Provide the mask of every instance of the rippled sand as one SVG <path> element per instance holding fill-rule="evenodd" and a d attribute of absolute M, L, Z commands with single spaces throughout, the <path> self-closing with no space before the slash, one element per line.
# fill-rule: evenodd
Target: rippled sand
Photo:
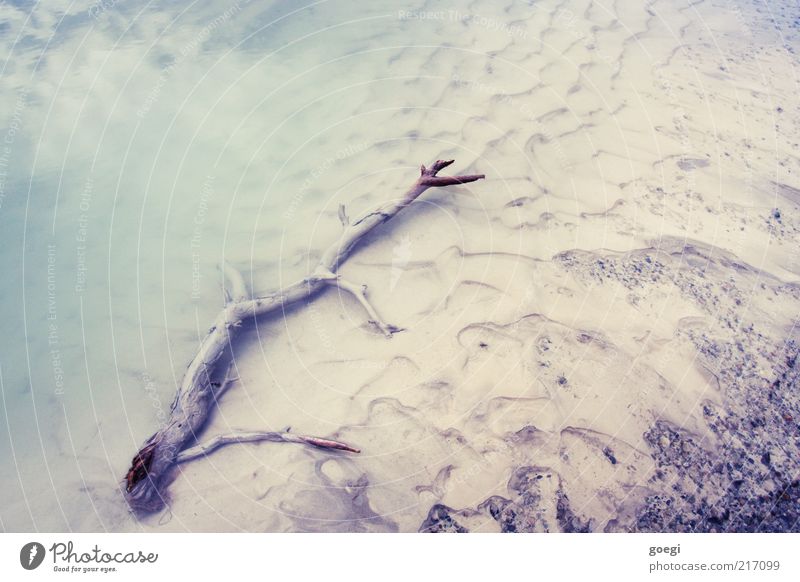
<path fill-rule="evenodd" d="M 203 97 L 188 97 L 176 118 L 178 125 L 202 118 L 199 154 L 184 132 L 169 138 L 156 172 L 174 191 L 169 204 L 131 168 L 137 199 L 107 232 L 96 226 L 91 244 L 118 248 L 90 260 L 88 290 L 63 301 L 89 322 L 89 338 L 64 359 L 97 358 L 65 397 L 44 389 L 36 396 L 41 452 L 26 462 L 18 452 L 40 444 L 4 443 L 3 455 L 17 452 L 19 474 L 2 477 L 4 529 L 195 531 L 798 531 L 800 405 L 797 391 L 800 345 L 795 323 L 800 301 L 798 242 L 800 191 L 798 64 L 800 10 L 790 2 L 565 2 L 467 2 L 456 5 L 370 6 L 348 16 L 336 2 L 297 12 L 259 36 L 259 27 L 290 10 L 279 3 L 266 14 L 249 5 L 232 17 L 238 35 L 221 26 L 210 40 L 217 49 L 253 32 L 220 66 L 201 60 Z M 368 284 L 372 301 L 386 320 L 406 330 L 387 340 L 368 325 L 358 303 L 332 289 L 300 308 L 245 329 L 235 351 L 240 381 L 223 396 L 204 436 L 240 429 L 291 430 L 345 440 L 363 449 L 359 456 L 274 444 L 232 446 L 183 467 L 171 488 L 171 509 L 138 522 L 129 516 L 116 488 L 135 450 L 154 431 L 197 344 L 221 303 L 215 266 L 222 256 L 245 270 L 254 290 L 269 290 L 304 274 L 339 233 L 338 204 L 354 216 L 404 191 L 419 166 L 437 158 L 456 158 L 455 173 L 485 172 L 487 179 L 464 188 L 431 191 L 365 242 L 341 270 L 348 279 Z M 79 224 L 80 187 L 65 191 L 63 218 L 68 242 Z M 159 96 L 145 122 L 157 134 L 171 102 Z M 125 97 L 132 112 L 152 95 L 155 76 Z M 221 169 L 207 166 L 222 141 L 231 160 Z M 66 245 L 64 275 L 70 286 L 75 272 L 73 246 Z M 203 228 L 199 256 L 191 254 L 198 216 Z M 3 362 L 5 391 L 23 389 L 9 382 L 11 364 Z M 173 169 L 187 151 L 192 169 Z M 263 57 L 288 42 L 278 59 Z M 128 257 L 137 270 L 116 267 Z M 104 309 L 91 310 L 93 292 Z M 96 202 L 98 217 L 112 208 Z"/>

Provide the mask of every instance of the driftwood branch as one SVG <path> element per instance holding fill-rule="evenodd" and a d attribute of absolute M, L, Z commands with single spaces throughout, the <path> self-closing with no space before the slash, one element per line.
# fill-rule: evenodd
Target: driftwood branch
<path fill-rule="evenodd" d="M 217 317 L 186 371 L 172 406 L 170 416 L 166 424 L 146 441 L 134 457 L 126 478 L 126 498 L 132 509 L 141 513 L 160 510 L 166 504 L 166 489 L 169 484 L 171 471 L 176 464 L 203 457 L 225 444 L 262 441 L 304 443 L 324 448 L 358 452 L 357 448 L 331 440 L 288 433 L 256 432 L 217 436 L 204 445 L 192 446 L 208 418 L 219 396 L 230 384 L 228 369 L 221 383 L 211 380 L 243 320 L 279 312 L 294 303 L 305 300 L 327 286 L 332 285 L 353 294 L 365 309 L 371 322 L 388 337 L 401 328 L 383 322 L 365 295 L 365 287 L 341 279 L 336 272 L 363 237 L 407 207 L 429 188 L 464 184 L 483 179 L 485 175 L 437 176 L 438 172 L 454 162 L 438 160 L 429 168 L 421 167 L 420 176 L 401 198 L 388 202 L 351 223 L 344 208 L 340 208 L 339 216 L 344 228 L 339 240 L 324 253 L 315 271 L 305 278 L 280 290 L 254 298 L 248 293 L 243 276 L 229 265 L 223 265 L 226 287 L 227 304 Z"/>

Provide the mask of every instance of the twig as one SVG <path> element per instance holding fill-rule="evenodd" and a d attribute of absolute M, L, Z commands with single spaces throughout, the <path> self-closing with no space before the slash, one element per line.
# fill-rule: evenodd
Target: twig
<path fill-rule="evenodd" d="M 360 450 L 342 442 L 313 436 L 302 435 L 289 432 L 235 432 L 230 434 L 215 436 L 206 443 L 186 449 L 177 455 L 175 463 L 178 464 L 204 457 L 221 447 L 231 444 L 241 443 L 276 442 L 308 444 L 319 448 L 341 450 L 359 454 Z"/>
<path fill-rule="evenodd" d="M 223 274 L 228 284 L 224 286 L 226 295 L 228 298 L 228 303 L 238 303 L 247 300 L 251 298 L 243 277 L 241 273 L 227 262 L 223 262 L 222 267 Z"/>
<path fill-rule="evenodd" d="M 367 289 L 367 285 L 358 285 L 343 279 L 340 275 L 336 275 L 331 273 L 332 277 L 324 279 L 326 283 L 336 287 L 353 295 L 363 307 L 369 316 L 369 322 L 377 327 L 386 337 L 391 337 L 393 333 L 401 331 L 403 329 L 394 325 L 384 322 L 367 298 L 366 293 Z"/>

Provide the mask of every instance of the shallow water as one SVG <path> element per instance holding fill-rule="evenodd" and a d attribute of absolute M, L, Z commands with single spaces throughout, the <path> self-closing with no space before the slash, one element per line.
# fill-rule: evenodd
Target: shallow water
<path fill-rule="evenodd" d="M 421 527 L 482 530 L 797 529 L 797 521 L 779 522 L 697 484 L 745 481 L 742 496 L 771 498 L 797 470 L 794 376 L 799 186 L 798 10 L 795 2 L 564 2 L 349 3 L 231 3 L 55 2 L 1 6 L 3 132 L 0 203 L 3 426 L 0 525 L 5 530 L 415 531 Z M 386 341 L 365 323 L 365 315 L 351 298 L 329 291 L 302 308 L 244 330 L 236 355 L 240 381 L 225 396 L 207 429 L 208 436 L 233 429 L 292 430 L 347 440 L 364 450 L 356 457 L 269 443 L 229 447 L 183 468 L 171 488 L 171 509 L 140 521 L 130 517 L 117 488 L 136 449 L 164 422 L 181 375 L 224 300 L 218 266 L 224 259 L 240 268 L 256 293 L 302 278 L 340 231 L 338 204 L 353 217 L 404 191 L 422 163 L 455 158 L 454 172 L 488 174 L 472 187 L 431 192 L 372 237 L 342 268 L 348 279 L 367 284 L 378 311 L 405 331 Z M 739 423 L 758 404 L 766 419 L 745 431 Z M 728 458 L 757 460 L 729 472 L 715 470 Z M 664 509 L 667 498 L 681 504 L 688 525 Z"/>

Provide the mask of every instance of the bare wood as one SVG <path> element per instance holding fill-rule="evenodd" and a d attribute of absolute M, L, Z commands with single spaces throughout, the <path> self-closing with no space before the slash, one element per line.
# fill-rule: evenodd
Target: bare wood
<path fill-rule="evenodd" d="M 224 262 L 222 266 L 223 275 L 227 283 L 224 287 L 228 303 L 236 303 L 250 299 L 250 295 L 241 272 L 234 268 L 229 263 Z"/>
<path fill-rule="evenodd" d="M 131 508 L 139 512 L 157 511 L 165 505 L 171 470 L 178 463 L 201 457 L 229 442 L 246 442 L 222 436 L 209 444 L 185 450 L 193 443 L 205 424 L 218 396 L 228 385 L 227 379 L 221 384 L 212 381 L 212 376 L 225 353 L 230 349 L 231 341 L 242 322 L 250 318 L 271 314 L 310 297 L 328 285 L 334 285 L 353 294 L 367 312 L 371 320 L 385 335 L 390 336 L 400 329 L 382 321 L 367 299 L 363 287 L 339 279 L 337 270 L 364 236 L 399 213 L 429 188 L 464 184 L 483 179 L 485 175 L 437 176 L 438 172 L 452 164 L 454 160 L 438 160 L 429 168 L 421 167 L 420 176 L 402 197 L 384 204 L 351 223 L 342 208 L 340 215 L 344 229 L 338 241 L 324 253 L 317 268 L 309 276 L 282 289 L 263 296 L 250 298 L 241 275 L 229 266 L 222 268 L 229 283 L 229 302 L 219 314 L 186 371 L 171 408 L 171 414 L 166 424 L 146 441 L 134 458 L 126 477 L 126 498 Z M 342 450 L 358 451 L 348 445 L 315 437 L 292 436 L 290 441 L 287 433 L 245 433 L 251 435 L 272 435 L 259 440 L 272 440 L 276 434 L 282 435 L 281 442 L 304 442 L 325 448 L 340 448 L 334 445 L 342 445 Z"/>
<path fill-rule="evenodd" d="M 392 334 L 402 330 L 397 326 L 384 322 L 367 298 L 366 293 L 367 289 L 367 285 L 359 285 L 343 279 L 339 275 L 334 275 L 332 279 L 326 280 L 327 283 L 351 294 L 358 300 L 369 316 L 369 322 L 377 327 L 385 336 L 390 337 Z"/>
<path fill-rule="evenodd" d="M 278 442 L 308 444 L 319 448 L 341 450 L 360 454 L 360 450 L 342 442 L 313 436 L 303 435 L 287 432 L 235 432 L 230 434 L 217 435 L 204 444 L 186 449 L 177 455 L 175 463 L 178 464 L 204 457 L 219 448 L 227 445 L 239 443 Z"/>

